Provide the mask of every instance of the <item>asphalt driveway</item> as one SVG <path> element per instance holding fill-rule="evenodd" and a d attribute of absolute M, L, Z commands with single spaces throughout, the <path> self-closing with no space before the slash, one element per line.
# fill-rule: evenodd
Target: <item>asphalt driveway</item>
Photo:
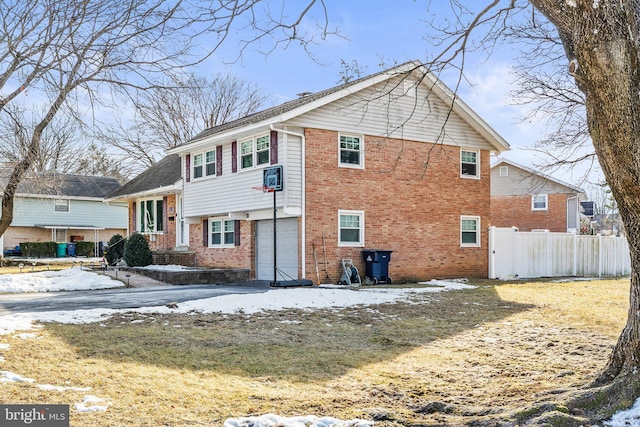
<path fill-rule="evenodd" d="M 265 293 L 269 290 L 269 283 L 265 281 L 253 281 L 230 285 L 191 285 L 177 286 L 171 285 L 134 288 L 121 288 L 101 290 L 55 292 L 23 294 L 0 294 L 0 315 L 15 313 L 76 310 L 101 308 L 110 309 L 125 309 L 156 306 L 164 305 L 171 302 L 182 302 L 233 294 Z"/>

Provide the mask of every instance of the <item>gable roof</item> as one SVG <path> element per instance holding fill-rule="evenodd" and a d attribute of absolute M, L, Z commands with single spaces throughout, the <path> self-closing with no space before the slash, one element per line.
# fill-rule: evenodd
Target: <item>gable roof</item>
<path fill-rule="evenodd" d="M 492 170 L 499 166 L 505 165 L 509 165 L 523 170 L 542 179 L 544 179 L 568 188 L 575 192 L 585 194 L 585 191 L 579 187 L 573 185 L 533 169 L 519 164 L 510 160 L 504 159 L 500 159 L 490 167 Z"/>
<path fill-rule="evenodd" d="M 435 76 L 419 61 L 409 61 L 395 67 L 343 84 L 289 101 L 281 104 L 205 130 L 199 133 L 189 141 L 168 151 L 170 153 L 182 152 L 213 136 L 221 136 L 244 128 L 263 127 L 290 119 L 381 82 L 387 81 L 395 76 L 418 71 L 422 74 L 431 91 L 438 97 L 447 103 L 468 124 L 488 141 L 498 151 L 505 151 L 509 149 L 509 144 L 476 113 L 442 82 Z"/>
<path fill-rule="evenodd" d="M 131 180 L 115 191 L 108 195 L 109 200 L 124 198 L 128 196 L 137 195 L 153 192 L 160 192 L 169 188 L 173 188 L 177 182 L 181 180 L 181 166 L 180 157 L 176 154 L 172 154 L 165 157 Z"/>
<path fill-rule="evenodd" d="M 25 177 L 19 184 L 16 192 L 16 196 L 40 196 L 84 198 L 95 198 L 102 199 L 122 186 L 115 178 L 97 176 L 91 176 L 67 174 L 63 174 L 56 172 L 43 172 L 37 174 Z M 11 170 L 4 168 L 0 174 L 0 183 L 5 187 L 10 176 Z"/>

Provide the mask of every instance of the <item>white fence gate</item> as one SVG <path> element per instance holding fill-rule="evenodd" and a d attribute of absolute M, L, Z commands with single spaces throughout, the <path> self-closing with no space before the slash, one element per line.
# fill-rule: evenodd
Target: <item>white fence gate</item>
<path fill-rule="evenodd" d="M 542 232 L 519 232 L 517 228 L 505 228 L 489 227 L 489 278 L 498 279 L 575 276 L 582 277 L 611 277 L 629 275 L 631 271 L 631 263 L 626 237 L 579 235 L 572 233 Z"/>

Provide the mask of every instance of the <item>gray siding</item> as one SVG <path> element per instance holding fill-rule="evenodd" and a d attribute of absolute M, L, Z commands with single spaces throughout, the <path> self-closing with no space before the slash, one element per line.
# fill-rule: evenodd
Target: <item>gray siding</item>
<path fill-rule="evenodd" d="M 451 110 L 446 104 L 429 91 L 425 84 L 416 84 L 409 79 L 405 81 L 398 77 L 333 102 L 287 121 L 288 125 L 357 133 L 433 143 L 435 142 L 469 148 L 491 150 L 495 149 L 457 114 Z"/>
<path fill-rule="evenodd" d="M 497 165 L 491 169 L 491 196 L 498 196 L 526 195 L 539 194 L 573 194 L 577 192 L 567 187 L 530 172 L 511 165 L 503 165 L 508 167 L 508 176 L 500 176 L 500 165 Z"/>
<path fill-rule="evenodd" d="M 124 206 L 111 205 L 98 201 L 70 199 L 69 212 L 54 212 L 54 198 L 27 198 L 17 197 L 15 200 L 13 226 L 21 226 L 30 227 L 36 225 L 88 226 L 93 226 L 103 228 L 119 228 L 126 229 L 128 225 L 128 208 Z"/>

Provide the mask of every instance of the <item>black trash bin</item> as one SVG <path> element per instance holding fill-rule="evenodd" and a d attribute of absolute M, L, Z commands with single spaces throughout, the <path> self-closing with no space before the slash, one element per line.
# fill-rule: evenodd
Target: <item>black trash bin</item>
<path fill-rule="evenodd" d="M 365 263 L 365 268 L 366 278 L 370 280 L 374 285 L 380 283 L 387 283 L 391 285 L 392 281 L 389 275 L 389 264 L 391 257 L 391 253 L 394 252 L 390 250 L 368 249 L 364 249 L 362 252 L 363 259 Z"/>

